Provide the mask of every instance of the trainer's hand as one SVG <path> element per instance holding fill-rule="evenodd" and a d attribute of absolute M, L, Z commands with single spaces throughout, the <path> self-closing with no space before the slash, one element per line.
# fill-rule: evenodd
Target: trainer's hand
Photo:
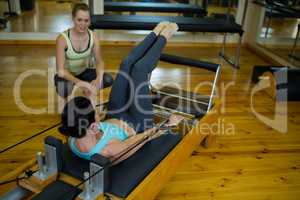
<path fill-rule="evenodd" d="M 175 126 L 179 124 L 179 122 L 181 122 L 184 118 L 183 116 L 175 114 L 172 114 L 169 118 L 168 123 L 167 121 L 166 126 Z"/>
<path fill-rule="evenodd" d="M 96 93 L 96 87 L 95 89 L 94 85 L 84 81 L 82 81 L 79 83 L 79 87 L 82 88 L 83 92 L 85 96 L 90 97 L 92 95 L 94 96 Z"/>
<path fill-rule="evenodd" d="M 92 81 L 91 84 L 94 88 L 99 89 L 100 87 L 100 80 L 98 77 Z"/>

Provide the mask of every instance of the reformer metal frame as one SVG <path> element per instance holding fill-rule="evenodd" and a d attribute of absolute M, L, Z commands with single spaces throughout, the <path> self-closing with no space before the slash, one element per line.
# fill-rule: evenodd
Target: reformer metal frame
<path fill-rule="evenodd" d="M 235 56 L 233 59 L 226 55 L 225 53 L 226 41 L 227 37 L 227 33 L 224 33 L 223 38 L 222 48 L 219 54 L 223 59 L 235 68 L 237 69 L 241 68 L 239 67 L 240 63 L 240 55 L 242 40 L 242 36 L 240 33 L 239 36 L 238 42 L 237 44 Z M 245 0 L 245 2 L 242 19 L 241 24 L 242 28 L 244 27 L 246 16 L 248 8 L 248 0 Z M 230 12 L 230 9 L 228 5 L 227 15 L 229 16 Z M 229 6 L 231 4 L 231 0 L 229 0 L 228 3 Z"/>
<path fill-rule="evenodd" d="M 295 40 L 290 54 L 289 53 L 289 57 L 291 57 L 293 59 L 300 61 L 300 57 L 296 55 L 296 51 L 299 38 L 300 32 L 300 22 L 297 27 L 297 32 Z"/>
<path fill-rule="evenodd" d="M 50 145 L 44 143 L 45 155 L 41 155 L 43 154 L 40 152 L 38 152 L 36 156 L 38 165 L 38 171 L 32 175 L 39 179 L 43 181 L 54 175 L 58 172 L 56 150 L 56 148 Z"/>
<path fill-rule="evenodd" d="M 151 83 L 149 79 L 149 83 L 150 91 L 152 91 L 159 94 L 163 94 L 168 96 L 175 97 L 179 99 L 181 99 L 196 103 L 201 103 L 199 104 L 207 105 L 207 107 L 206 114 L 211 108 L 213 103 L 216 87 L 217 83 L 219 79 L 219 77 L 221 65 L 218 65 L 217 70 L 216 69 L 214 80 L 212 85 L 212 89 L 209 97 L 209 101 L 208 103 L 199 101 L 191 98 L 189 98 L 174 94 L 161 91 L 160 90 L 155 88 Z M 176 112 L 191 116 L 192 115 L 190 115 L 186 113 L 179 112 L 175 110 L 168 108 L 162 107 L 164 106 L 154 105 L 154 107 L 160 108 L 164 108 L 170 111 L 175 112 Z M 150 76 L 151 78 L 151 75 Z"/>

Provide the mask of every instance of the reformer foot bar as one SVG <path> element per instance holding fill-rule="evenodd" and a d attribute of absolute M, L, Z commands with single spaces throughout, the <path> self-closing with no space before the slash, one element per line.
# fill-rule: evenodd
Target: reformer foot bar
<path fill-rule="evenodd" d="M 77 199 L 103 199 L 107 198 L 118 199 L 154 199 L 163 186 L 182 164 L 200 144 L 207 146 L 214 140 L 214 134 L 207 132 L 201 132 L 200 128 L 202 124 L 210 125 L 216 122 L 219 115 L 219 111 L 220 101 L 213 99 L 213 94 L 207 102 L 211 102 L 210 110 L 207 103 L 205 108 L 199 112 L 203 115 L 192 116 L 192 113 L 196 113 L 200 111 L 193 111 L 187 114 L 184 121 L 180 123 L 176 130 L 171 129 L 166 131 L 163 135 L 147 143 L 133 155 L 127 159 L 116 165 L 110 167 L 110 161 L 106 158 L 98 154 L 94 155 L 91 162 L 78 157 L 71 152 L 67 144 L 60 140 L 50 136 L 45 139 L 45 150 L 44 154 L 38 153 L 36 158 L 37 162 L 31 161 L 25 165 L 23 171 L 31 167 L 34 169 L 39 169 L 35 174 L 27 179 L 20 180 L 19 185 L 15 190 L 16 193 L 25 194 L 34 200 Z M 176 108 L 167 108 L 168 105 L 163 105 L 155 109 L 155 118 L 156 123 L 161 123 L 171 114 L 168 109 L 176 112 Z M 204 67 L 202 68 L 215 72 L 218 77 L 219 65 L 215 65 L 216 68 Z M 180 58 L 176 56 L 164 55 L 164 59 L 169 58 L 173 61 Z M 192 63 L 196 60 L 185 59 Z M 180 109 L 177 113 L 184 113 Z M 10 195 L 6 199 L 12 199 Z M 199 62 L 197 67 L 201 67 Z M 180 100 L 180 95 L 176 94 Z"/>

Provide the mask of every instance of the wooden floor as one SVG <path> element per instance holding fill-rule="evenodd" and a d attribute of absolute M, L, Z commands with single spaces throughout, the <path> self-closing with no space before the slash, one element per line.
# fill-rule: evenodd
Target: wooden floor
<path fill-rule="evenodd" d="M 259 200 L 298 200 L 300 195 L 300 138 L 298 134 L 300 130 L 300 103 L 289 103 L 287 120 L 288 126 L 288 133 L 281 133 L 266 125 L 255 116 L 251 109 L 250 98 L 252 85 L 250 81 L 253 65 L 269 64 L 247 49 L 242 49 L 240 70 L 235 70 L 218 58 L 218 49 L 209 47 L 205 48 L 195 47 L 168 47 L 165 52 L 172 53 L 222 64 L 221 80 L 220 84 L 227 86 L 227 90 L 220 88 L 219 93 L 226 93 L 220 96 L 224 104 L 223 112 L 214 128 L 219 135 L 216 144 L 209 149 L 197 148 L 192 157 L 182 166 L 155 199 L 159 200 L 176 199 L 194 200 L 198 199 Z M 13 90 L 16 79 L 23 73 L 29 70 L 40 70 L 43 74 L 49 69 L 53 69 L 55 65 L 54 54 L 54 46 L 1 46 L 0 57 L 0 97 L 1 101 L 0 108 L 0 125 L 1 129 L 0 146 L 1 150 L 60 121 L 58 113 L 48 114 L 27 114 L 18 108 L 14 99 Z M 193 68 L 188 70 L 184 67 L 160 63 L 160 67 L 155 70 L 152 77 L 153 84 L 172 83 L 176 82 L 184 88 L 195 89 L 200 81 L 205 80 L 211 76 L 202 70 Z M 0 154 L 0 171 L 1 175 L 13 170 L 20 164 L 33 157 L 36 151 L 42 148 L 42 139 L 49 134 L 57 134 L 56 128 L 12 150 Z M 53 91 L 53 85 L 47 82 L 47 76 L 41 76 L 35 75 L 25 80 L 22 86 L 21 95 L 26 105 L 35 108 L 41 108 L 47 105 L 47 91 Z M 104 46 L 102 49 L 107 71 L 116 69 L 121 60 L 132 47 L 124 46 Z M 273 118 L 275 105 L 265 93 L 259 92 L 254 95 L 253 107 L 256 111 L 268 117 Z M 1 186 L 0 191 L 3 192 L 8 186 Z M 234 48 L 228 51 L 233 52 Z"/>

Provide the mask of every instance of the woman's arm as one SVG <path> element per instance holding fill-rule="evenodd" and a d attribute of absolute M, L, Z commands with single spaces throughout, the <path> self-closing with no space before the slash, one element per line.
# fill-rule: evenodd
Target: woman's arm
<path fill-rule="evenodd" d="M 94 44 L 93 49 L 93 53 L 95 57 L 96 71 L 96 75 L 97 73 L 96 79 L 91 82 L 91 86 L 92 85 L 94 90 L 96 90 L 96 91 L 91 92 L 88 96 L 90 96 L 91 101 L 92 101 L 95 108 L 95 119 L 96 121 L 100 121 L 100 113 L 102 109 L 103 108 L 97 109 L 95 107 L 97 104 L 96 100 L 97 89 L 100 89 L 103 79 L 104 67 L 104 63 L 101 54 L 101 52 L 98 38 L 96 34 L 97 33 L 93 33 Z"/>
<path fill-rule="evenodd" d="M 113 160 L 113 164 L 116 164 L 126 159 L 132 155 L 137 151 L 146 143 L 150 140 L 152 139 L 153 135 L 160 134 L 161 131 L 157 132 L 157 128 L 155 127 L 153 128 L 148 130 L 140 134 L 139 134 L 132 136 L 124 141 L 115 140 L 110 143 L 102 150 L 101 154 L 106 157 L 108 157 L 112 162 Z"/>
<path fill-rule="evenodd" d="M 102 150 L 101 154 L 106 157 L 107 157 L 114 163 L 112 164 L 116 164 L 128 158 L 144 145 L 147 141 L 144 134 L 139 134 L 129 138 L 124 141 L 115 140 L 111 142 Z"/>
<path fill-rule="evenodd" d="M 110 158 L 111 161 L 114 161 L 113 164 L 116 164 L 126 159 L 132 155 L 141 148 L 144 144 L 153 139 L 158 137 L 165 133 L 165 130 L 160 130 L 161 127 L 157 126 L 147 130 L 140 134 L 137 134 L 128 138 L 127 140 L 123 141 L 115 140 L 110 143 L 102 150 L 101 154 L 106 157 Z M 167 126 L 175 126 L 181 121 L 185 118 L 179 115 L 173 114 L 172 114 L 169 119 L 164 125 Z M 117 159 L 116 161 L 114 160 Z"/>
<path fill-rule="evenodd" d="M 104 63 L 101 55 L 101 51 L 99 43 L 99 40 L 96 34 L 97 33 L 93 33 L 94 41 L 93 53 L 95 57 L 96 70 L 97 78 L 91 83 L 97 88 L 99 88 L 99 85 L 100 87 L 102 82 L 104 70 Z"/>

